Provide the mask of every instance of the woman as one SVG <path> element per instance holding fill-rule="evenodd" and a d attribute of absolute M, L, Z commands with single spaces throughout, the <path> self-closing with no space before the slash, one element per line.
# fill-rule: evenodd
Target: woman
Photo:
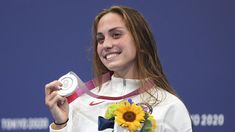
<path fill-rule="evenodd" d="M 53 81 L 45 86 L 45 90 L 46 94 L 45 98 L 45 102 L 49 109 L 55 121 L 50 126 L 50 131 L 67 132 L 93 132 L 98 131 L 98 118 L 105 115 L 107 111 L 107 107 L 116 102 L 120 102 L 124 100 L 131 99 L 131 103 L 124 103 L 129 105 L 134 103 L 142 104 L 141 109 L 144 104 L 150 112 L 155 121 L 151 122 L 152 130 L 158 132 L 191 132 L 192 130 L 190 117 L 185 106 L 180 99 L 178 99 L 174 90 L 170 87 L 164 74 L 156 50 L 156 44 L 149 27 L 143 16 L 135 10 L 131 8 L 123 6 L 113 6 L 98 14 L 94 21 L 93 30 L 94 56 L 93 58 L 94 74 L 96 78 L 108 72 L 112 73 L 111 79 L 102 84 L 100 80 L 97 87 L 92 92 L 102 96 L 106 96 L 119 97 L 137 90 L 139 94 L 118 100 L 114 100 L 98 99 L 84 94 L 77 98 L 76 100 L 69 104 L 65 97 L 58 95 L 57 90 L 61 83 L 57 81 Z M 126 122 L 121 123 L 116 120 L 119 113 L 115 112 L 114 124 L 114 128 L 102 129 L 104 131 L 128 131 L 140 130 L 144 127 L 145 121 L 141 118 L 140 123 L 128 125 L 124 115 L 122 115 Z M 132 115 L 133 119 L 139 118 L 138 112 Z M 149 86 L 145 84 L 155 84 Z"/>

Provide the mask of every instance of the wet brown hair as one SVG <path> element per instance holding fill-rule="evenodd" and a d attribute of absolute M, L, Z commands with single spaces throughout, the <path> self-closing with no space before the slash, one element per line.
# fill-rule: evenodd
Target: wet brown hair
<path fill-rule="evenodd" d="M 136 10 L 129 7 L 123 6 L 113 6 L 108 9 L 106 9 L 99 13 L 96 17 L 93 24 L 93 58 L 93 64 L 94 76 L 96 77 L 108 72 L 111 72 L 104 66 L 99 57 L 97 51 L 97 42 L 96 38 L 97 30 L 97 26 L 101 18 L 106 14 L 111 13 L 115 13 L 121 16 L 127 28 L 133 37 L 134 42 L 136 47 L 136 69 L 138 73 L 137 78 L 141 80 L 141 79 L 150 78 L 154 82 L 156 86 L 166 90 L 167 91 L 175 95 L 176 95 L 175 91 L 171 88 L 163 71 L 159 58 L 157 54 L 156 45 L 153 35 L 148 24 L 142 15 L 137 11 Z M 150 92 L 149 94 L 154 97 Z"/>

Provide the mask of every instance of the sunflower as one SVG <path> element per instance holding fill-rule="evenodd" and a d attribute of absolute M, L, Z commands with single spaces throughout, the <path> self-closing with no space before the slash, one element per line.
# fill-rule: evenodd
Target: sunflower
<path fill-rule="evenodd" d="M 135 131 L 143 126 L 141 124 L 144 120 L 145 113 L 142 107 L 135 104 L 131 104 L 128 102 L 121 102 L 119 107 L 116 109 L 115 113 L 116 117 L 115 119 L 116 123 L 123 127 L 127 127 L 130 131 Z"/>

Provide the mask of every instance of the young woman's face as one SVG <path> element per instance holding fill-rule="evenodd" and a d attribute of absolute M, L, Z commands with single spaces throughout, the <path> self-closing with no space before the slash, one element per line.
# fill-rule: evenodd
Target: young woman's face
<path fill-rule="evenodd" d="M 135 71 L 136 52 L 136 48 L 131 34 L 126 27 L 124 22 L 122 19 L 122 17 L 115 13 L 108 13 L 101 18 L 97 26 L 97 31 L 96 38 L 98 43 L 97 46 L 97 52 L 101 61 L 110 71 L 114 71 L 114 75 L 124 77 L 133 77 Z"/>

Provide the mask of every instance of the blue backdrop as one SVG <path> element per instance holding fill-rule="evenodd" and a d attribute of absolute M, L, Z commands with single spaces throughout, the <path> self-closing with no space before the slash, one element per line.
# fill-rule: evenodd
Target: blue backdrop
<path fill-rule="evenodd" d="M 50 114 L 44 103 L 44 85 L 49 82 L 58 78 L 69 71 L 74 71 L 85 81 L 89 80 L 92 76 L 91 67 L 92 63 L 91 46 L 91 28 L 92 22 L 96 14 L 103 9 L 113 5 L 127 5 L 133 7 L 142 12 L 151 26 L 156 39 L 157 39 L 160 56 L 164 69 L 171 84 L 176 90 L 188 108 L 192 116 L 195 131 L 202 132 L 218 132 L 233 131 L 232 124 L 234 117 L 235 106 L 233 102 L 235 94 L 235 82 L 234 78 L 235 72 L 234 68 L 235 66 L 235 44 L 235 7 L 234 9 L 235 2 L 231 0 L 198 0 L 190 1 L 186 0 L 182 1 L 169 0 L 137 1 L 128 0 L 124 1 L 94 1 L 90 0 L 82 1 L 68 1 L 52 0 L 48 1 L 38 0 L 4 0 L 0 2 L 0 94 L 0 104 L 1 132 L 8 131 L 37 131 L 44 132 L 48 131 L 48 126 L 52 119 Z"/>

